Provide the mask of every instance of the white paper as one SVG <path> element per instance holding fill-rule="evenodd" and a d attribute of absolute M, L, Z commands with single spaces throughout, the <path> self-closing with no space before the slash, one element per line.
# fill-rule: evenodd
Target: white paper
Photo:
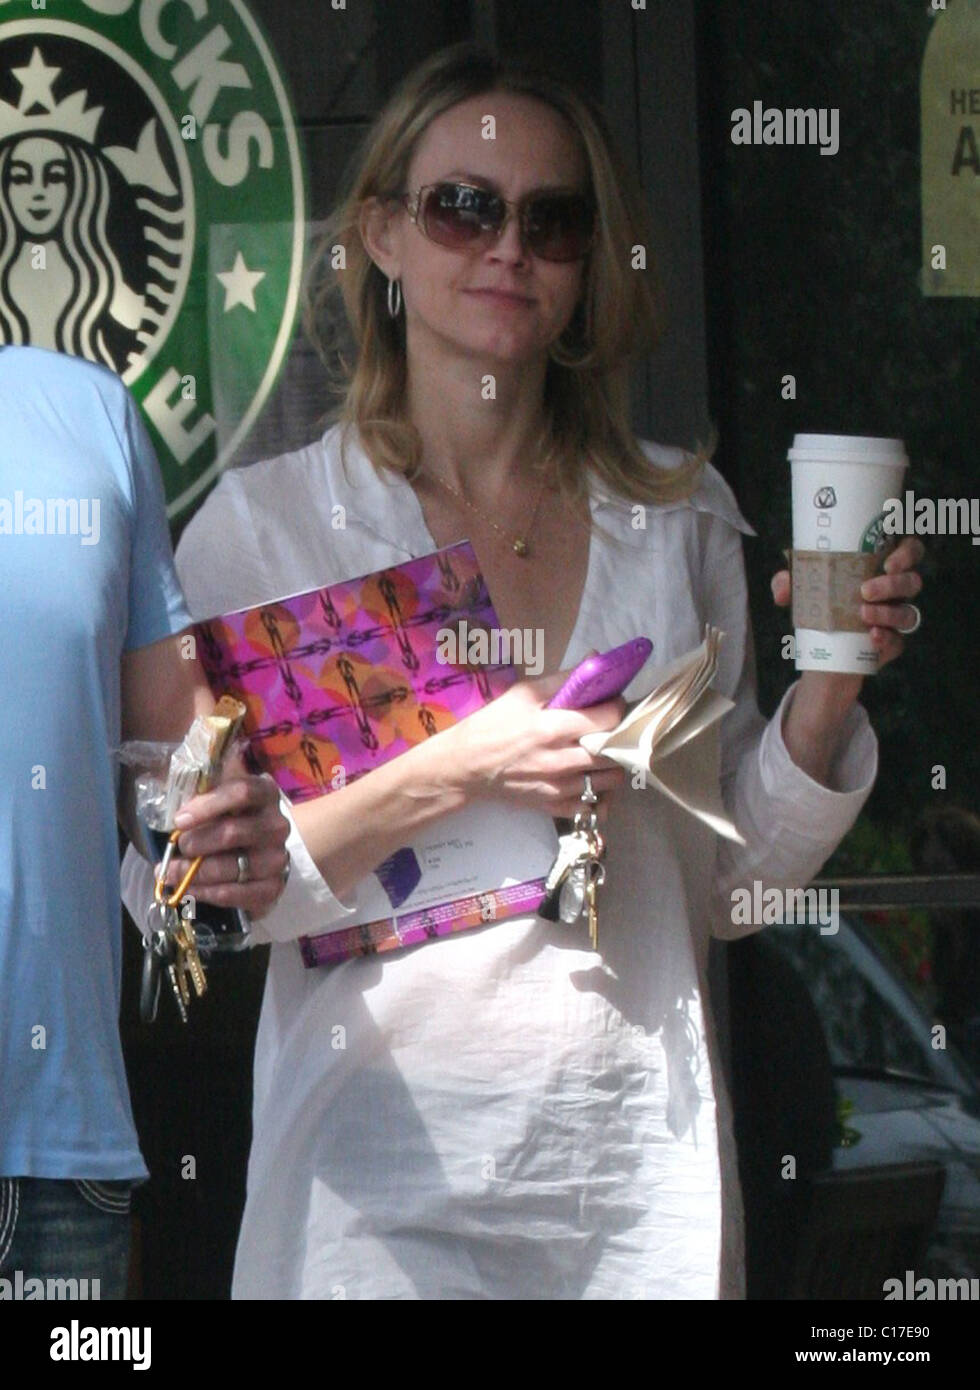
<path fill-rule="evenodd" d="M 744 839 L 727 814 L 722 799 L 719 778 L 719 721 L 733 706 L 733 702 L 708 684 L 715 674 L 722 631 L 707 625 L 703 645 L 670 663 L 658 673 L 654 689 L 630 711 L 613 731 L 585 735 L 579 742 L 589 753 L 610 758 L 631 773 L 643 774 L 645 785 L 660 791 L 675 803 L 710 826 L 716 833 L 744 845 Z"/>
<path fill-rule="evenodd" d="M 356 912 L 329 930 L 334 931 L 383 920 L 397 919 L 419 910 L 448 904 L 463 898 L 546 877 L 557 854 L 558 841 L 553 821 L 547 814 L 517 809 L 508 810 L 508 833 L 505 840 L 500 837 L 500 805 L 482 801 L 430 824 L 408 847 L 413 851 L 422 876 L 415 890 L 395 908 L 377 874 L 370 874 L 358 884 Z"/>

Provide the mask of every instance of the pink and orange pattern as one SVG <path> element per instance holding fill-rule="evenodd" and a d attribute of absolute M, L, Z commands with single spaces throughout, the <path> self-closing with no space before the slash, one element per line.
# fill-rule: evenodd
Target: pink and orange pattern
<path fill-rule="evenodd" d="M 300 802 L 338 789 L 470 714 L 505 691 L 517 677 L 513 666 L 474 666 L 442 663 L 437 656 L 437 633 L 465 624 L 468 630 L 497 627 L 497 619 L 471 544 L 462 543 L 366 576 L 211 619 L 198 625 L 199 651 L 213 689 L 241 698 L 248 710 L 244 726 L 254 766 L 271 773 L 291 801 Z"/>

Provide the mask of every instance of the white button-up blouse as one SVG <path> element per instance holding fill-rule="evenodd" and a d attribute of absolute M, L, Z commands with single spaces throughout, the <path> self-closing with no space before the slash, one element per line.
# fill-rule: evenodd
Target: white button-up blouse
<path fill-rule="evenodd" d="M 396 952 L 308 971 L 294 939 L 341 922 L 352 911 L 330 892 L 293 828 L 291 878 L 277 908 L 256 926 L 256 938 L 273 942 L 255 1055 L 253 1139 L 233 1290 L 238 1298 L 716 1298 L 744 1294 L 740 1201 L 729 1103 L 720 1069 L 705 983 L 709 936 L 733 937 L 755 928 L 732 925 L 731 891 L 738 886 L 802 886 L 814 875 L 855 820 L 875 780 L 877 745 L 863 706 L 850 711 L 828 789 L 792 763 L 781 736 L 781 716 L 794 687 L 767 724 L 759 714 L 740 532 L 752 534 L 722 477 L 710 465 L 692 498 L 635 512 L 632 504 L 592 488 L 593 528 L 584 594 L 562 667 L 643 634 L 654 642 L 650 662 L 627 690 L 628 699 L 646 693 L 651 670 L 701 643 L 706 621 L 725 631 L 715 686 L 736 702 L 721 725 L 721 789 L 746 846 L 720 839 L 657 792 L 624 788 L 610 806 L 599 955 L 590 951 L 585 930 L 524 916 Z M 353 437 L 343 469 L 338 427 L 304 450 L 226 473 L 189 526 L 178 549 L 178 568 L 192 614 L 201 618 L 356 576 L 435 550 L 415 494 L 401 477 L 379 476 Z M 146 872 L 131 852 L 123 874 L 127 903 L 146 902 Z M 678 465 L 680 452 L 643 442 L 644 453 L 663 468 Z M 500 837 L 508 834 L 508 807 L 500 803 Z"/>

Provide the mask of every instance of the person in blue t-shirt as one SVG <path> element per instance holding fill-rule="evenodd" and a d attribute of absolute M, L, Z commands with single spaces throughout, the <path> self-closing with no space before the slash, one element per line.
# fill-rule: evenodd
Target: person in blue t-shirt
<path fill-rule="evenodd" d="M 119 1036 L 121 947 L 115 748 L 126 738 L 176 740 L 214 703 L 197 662 L 182 658 L 178 635 L 190 622 L 174 569 L 158 466 L 133 400 L 118 378 L 102 367 L 31 347 L 0 348 L 0 876 L 0 1276 L 99 1280 L 101 1298 L 124 1296 L 128 1261 L 130 1187 L 147 1175 L 133 1125 Z M 193 850 L 210 856 L 194 887 L 197 898 L 262 916 L 281 893 L 289 861 L 284 847 L 288 829 L 272 779 L 238 776 L 209 796 L 210 824 L 196 830 Z"/>

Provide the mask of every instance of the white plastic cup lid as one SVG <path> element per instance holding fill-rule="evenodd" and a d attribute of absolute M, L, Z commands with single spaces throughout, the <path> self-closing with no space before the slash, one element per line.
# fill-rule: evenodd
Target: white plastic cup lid
<path fill-rule="evenodd" d="M 903 440 L 877 437 L 815 434 L 796 434 L 788 455 L 789 461 L 807 461 L 846 462 L 876 464 L 908 464 L 908 459 Z"/>

